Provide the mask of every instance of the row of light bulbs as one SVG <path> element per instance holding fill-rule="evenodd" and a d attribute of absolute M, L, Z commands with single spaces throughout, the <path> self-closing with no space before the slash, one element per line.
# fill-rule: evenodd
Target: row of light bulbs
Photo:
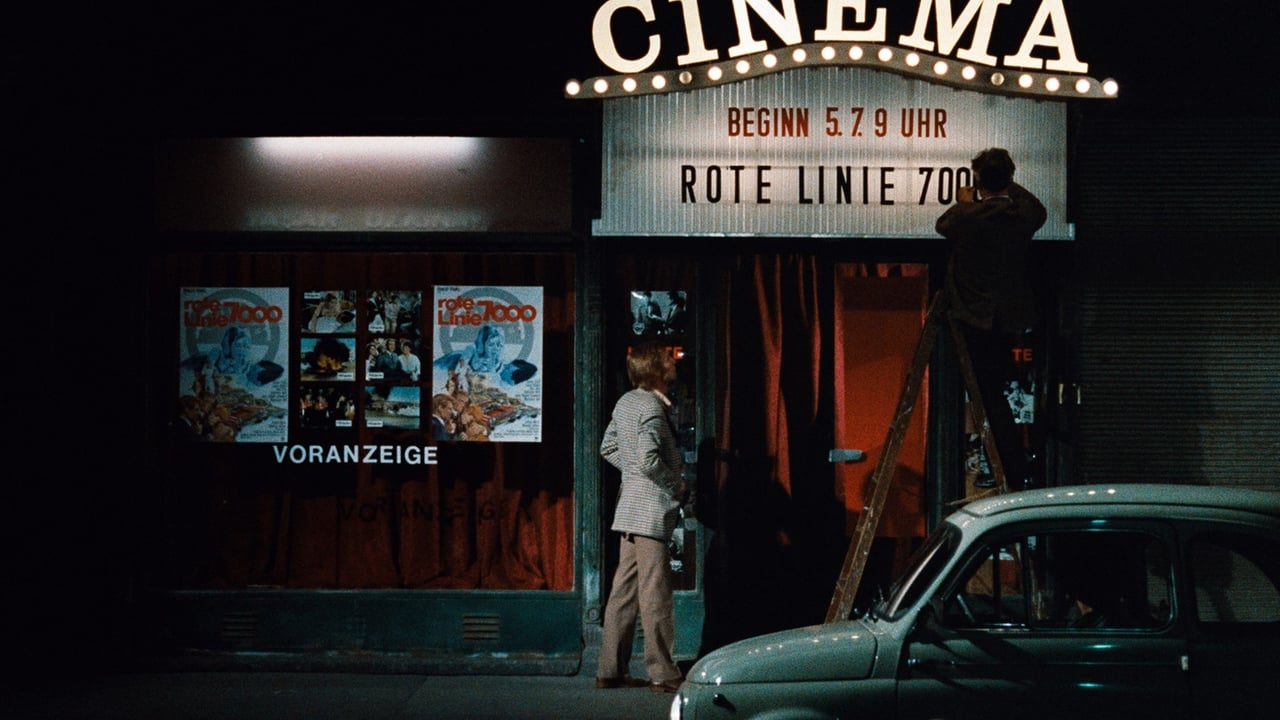
<path fill-rule="evenodd" d="M 589 78 L 585 81 L 571 80 L 566 83 L 565 94 L 567 98 L 601 98 L 664 93 L 717 85 L 799 67 L 819 65 L 858 65 L 881 68 L 902 74 L 937 82 L 994 93 L 1060 98 L 1115 98 L 1118 94 L 1118 83 L 1110 79 L 1100 81 L 1086 76 L 1020 72 L 1011 77 L 1000 70 L 971 65 L 887 46 L 867 47 L 855 44 L 847 46 L 843 52 L 833 44 L 795 46 L 784 56 L 771 51 L 758 55 L 759 61 L 744 57 L 730 63 L 709 63 L 696 69 Z M 820 61 L 810 62 L 810 56 L 816 56 Z M 866 62 L 873 57 L 879 64 Z M 959 70 L 953 73 L 953 65 L 959 65 Z"/>

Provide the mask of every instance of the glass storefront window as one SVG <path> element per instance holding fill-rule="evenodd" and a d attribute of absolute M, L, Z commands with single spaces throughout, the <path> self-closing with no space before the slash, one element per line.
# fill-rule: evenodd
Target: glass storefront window
<path fill-rule="evenodd" d="M 150 335 L 152 377 L 178 377 L 153 383 L 158 477 L 149 502 L 159 520 L 159 585 L 181 589 L 262 587 L 571 590 L 574 584 L 573 366 L 574 258 L 567 253 L 332 253 L 177 253 L 153 258 L 153 299 L 160 319 Z"/>

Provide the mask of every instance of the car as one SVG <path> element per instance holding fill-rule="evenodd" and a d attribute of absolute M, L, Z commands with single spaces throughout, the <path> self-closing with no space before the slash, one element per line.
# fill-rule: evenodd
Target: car
<path fill-rule="evenodd" d="M 948 516 L 927 537 L 887 594 L 859 616 L 745 639 L 711 651 L 692 665 L 670 708 L 671 720 L 967 720 L 1071 718 L 1168 720 L 1273 716 L 1280 702 L 1280 493 L 1260 488 L 1166 484 L 1121 484 L 1062 487 L 1006 493 L 971 502 Z"/>

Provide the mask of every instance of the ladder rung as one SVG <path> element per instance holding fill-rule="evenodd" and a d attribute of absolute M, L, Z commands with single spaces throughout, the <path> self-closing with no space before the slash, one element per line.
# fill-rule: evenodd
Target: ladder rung
<path fill-rule="evenodd" d="M 991 432 L 963 335 L 947 313 L 941 293 L 937 293 L 931 301 L 880 458 L 871 478 L 871 499 L 860 514 L 842 567 L 825 621 L 829 623 L 848 618 L 867 563 L 879 518 L 885 504 L 903 442 L 935 341 L 939 322 L 945 315 L 951 328 L 963 377 L 970 395 L 970 406 L 1000 491 L 1006 488 L 1004 472 Z"/>

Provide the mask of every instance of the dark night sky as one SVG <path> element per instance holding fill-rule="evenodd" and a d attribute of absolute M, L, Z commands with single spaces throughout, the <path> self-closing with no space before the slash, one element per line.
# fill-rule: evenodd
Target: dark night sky
<path fill-rule="evenodd" d="M 185 0 L 136 9 L 114 3 L 42 4 L 26 21 L 0 24 L 0 86 L 5 98 L 5 154 L 20 225 L 41 229 L 64 223 L 76 239 L 109 216 L 119 225 L 136 225 L 138 213 L 150 213 L 150 150 L 156 138 L 304 134 L 366 134 L 597 137 L 600 101 L 563 99 L 566 79 L 608 73 L 591 46 L 591 21 L 602 0 L 490 2 L 283 0 Z M 1151 0 L 1064 0 L 1077 52 L 1095 77 L 1115 77 L 1121 84 L 1121 99 L 1081 101 L 1087 113 L 1112 114 L 1136 122 L 1161 121 L 1173 115 L 1276 117 L 1280 86 L 1276 80 L 1270 35 L 1280 24 L 1280 4 L 1270 0 L 1186 3 Z M 997 14 L 995 53 L 1013 52 L 1040 0 L 1013 0 Z M 700 0 L 709 47 L 726 50 L 736 39 L 729 0 Z M 654 67 L 672 70 L 683 47 L 678 4 L 654 0 L 666 54 Z M 920 0 L 867 0 L 869 6 L 889 9 L 888 44 L 910 31 Z M 825 0 L 797 0 L 806 42 L 823 23 Z M 771 34 L 759 33 L 774 48 L 782 45 Z"/>
<path fill-rule="evenodd" d="M 565 79 L 608 73 L 591 47 L 591 20 L 602 0 L 559 0 L 555 2 L 311 1 L 188 0 L 130 12 L 110 3 L 41 7 L 45 17 L 0 29 L 0 73 L 14 142 L 20 145 L 51 132 L 141 141 L 158 136 L 232 136 L 280 134 L 577 135 L 598 131 L 598 101 L 563 99 Z M 1274 76 L 1270 34 L 1280 23 L 1280 4 L 1269 0 L 1185 4 L 1150 0 L 1064 0 L 1079 59 L 1090 64 L 1090 75 L 1120 80 L 1121 99 L 1084 103 L 1146 119 L 1168 113 L 1276 115 L 1280 86 Z M 997 53 L 1012 51 L 1040 0 L 1013 0 L 997 14 Z M 735 41 L 730 0 L 700 0 L 709 46 L 723 50 Z M 654 68 L 675 68 L 674 54 L 683 51 L 678 4 L 655 0 L 666 53 Z M 869 6 L 889 9 L 888 44 L 910 30 L 920 0 L 867 0 Z M 797 0 L 807 41 L 823 22 L 824 0 Z M 768 32 L 757 33 L 775 48 L 782 44 Z"/>
<path fill-rule="evenodd" d="M 257 3 L 197 0 L 167 5 L 150 18 L 141 45 L 148 71 L 135 90 L 142 120 L 161 134 L 228 134 L 401 132 L 415 134 L 546 134 L 568 123 L 593 122 L 590 101 L 566 101 L 560 96 L 565 79 L 609 72 L 595 57 L 590 38 L 591 19 L 602 0 L 491 3 L 471 2 Z M 1177 112 L 1275 111 L 1278 84 L 1267 72 L 1271 42 L 1265 39 L 1280 18 L 1275 2 L 1170 3 L 1147 0 L 1065 0 L 1078 57 L 1091 65 L 1090 75 L 1121 80 L 1123 109 Z M 729 26 L 731 0 L 700 0 L 710 47 L 726 48 L 737 37 Z M 1015 0 L 998 12 L 996 42 L 1018 42 L 1038 0 Z M 867 0 L 890 11 L 889 43 L 910 30 L 920 0 Z M 826 2 L 798 2 L 806 35 L 821 24 Z M 666 54 L 656 67 L 675 67 L 673 54 L 683 50 L 677 30 L 663 30 Z M 680 5 L 654 0 L 660 23 L 667 29 L 679 18 Z M 781 45 L 767 33 L 758 34 L 775 46 Z"/>
<path fill-rule="evenodd" d="M 105 216 L 118 216 L 117 224 L 135 224 L 137 212 L 149 212 L 150 168 L 146 158 L 155 138 L 300 134 L 369 134 L 594 137 L 600 132 L 600 101 L 563 99 L 566 79 L 608 73 L 591 46 L 591 21 L 602 0 L 518 2 L 372 0 L 340 3 L 330 0 L 189 0 L 133 10 L 114 3 L 39 6 L 33 18 L 0 26 L 0 89 L 4 91 L 7 170 L 20 188 L 13 206 L 27 209 L 18 219 L 32 227 L 49 227 L 53 219 L 96 227 Z M 1233 116 L 1277 113 L 1278 90 L 1269 34 L 1280 25 L 1280 4 L 1270 0 L 1180 4 L 1159 0 L 1064 0 L 1077 52 L 1095 77 L 1115 77 L 1121 84 L 1121 99 L 1081 101 L 1088 112 L 1147 122 L 1173 115 Z M 998 11 L 993 53 L 1013 52 L 1040 0 L 1013 0 Z M 700 0 L 708 46 L 725 50 L 736 40 L 729 0 Z M 655 0 L 665 53 L 654 69 L 672 69 L 683 47 L 678 4 Z M 869 6 L 889 8 L 888 44 L 910 31 L 920 0 L 867 0 Z M 823 23 L 825 0 L 797 0 L 806 42 Z M 782 44 L 769 33 L 758 32 L 774 48 Z"/>

